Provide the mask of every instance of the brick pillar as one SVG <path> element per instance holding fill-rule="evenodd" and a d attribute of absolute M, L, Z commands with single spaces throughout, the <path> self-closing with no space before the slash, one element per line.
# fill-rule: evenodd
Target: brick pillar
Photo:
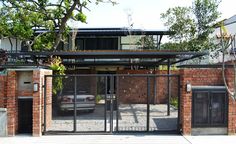
<path fill-rule="evenodd" d="M 37 92 L 33 92 L 33 122 L 31 123 L 33 123 L 32 127 L 33 125 L 32 132 L 33 136 L 40 136 L 42 135 L 41 128 L 42 130 L 41 126 L 42 122 L 41 121 L 41 107 L 42 101 L 41 103 L 42 91 L 42 86 L 41 88 L 42 83 L 40 70 L 34 70 L 33 73 L 33 83 L 38 83 L 39 89 Z"/>
<path fill-rule="evenodd" d="M 233 101 L 233 99 L 229 94 L 228 109 L 228 134 L 231 135 L 236 133 L 236 103 L 234 99 Z M 234 70 L 232 69 L 227 69 L 226 72 L 226 80 L 228 85 L 231 90 L 232 91 L 233 91 L 234 83 Z"/>
<path fill-rule="evenodd" d="M 181 81 L 181 94 L 180 99 L 181 103 L 180 108 L 180 117 L 182 125 L 182 131 L 184 135 L 190 135 L 191 133 L 191 118 L 192 102 L 192 93 L 190 92 L 186 92 L 186 85 L 191 78 L 188 78 L 188 75 L 185 75 L 185 71 L 186 70 L 182 69 L 180 71 L 181 78 L 180 83 Z"/>
<path fill-rule="evenodd" d="M 16 134 L 18 122 L 18 118 L 17 115 L 18 111 L 16 95 L 16 87 L 17 89 L 16 82 L 17 76 L 15 71 L 9 71 L 7 75 L 7 88 L 6 96 L 7 94 L 6 106 L 7 110 L 8 124 L 8 135 L 10 136 L 14 136 Z"/>
<path fill-rule="evenodd" d="M 52 77 L 47 77 L 46 82 L 46 88 L 47 86 L 46 91 L 46 95 L 47 99 L 46 106 L 46 125 L 48 128 L 51 124 L 52 116 Z M 44 69 L 44 75 L 52 75 L 52 71 L 49 70 L 45 71 Z M 44 111 L 44 109 L 41 110 Z M 44 116 L 43 114 L 42 118 Z"/>
<path fill-rule="evenodd" d="M 6 106 L 6 75 L 0 75 L 0 108 L 5 108 Z"/>

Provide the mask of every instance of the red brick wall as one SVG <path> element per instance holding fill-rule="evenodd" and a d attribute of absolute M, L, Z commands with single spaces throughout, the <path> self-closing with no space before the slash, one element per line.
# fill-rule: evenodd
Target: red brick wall
<path fill-rule="evenodd" d="M 8 134 L 9 136 L 13 136 L 17 133 L 18 129 L 18 96 L 33 96 L 33 114 L 32 112 L 33 117 L 32 122 L 33 120 L 33 127 L 32 131 L 34 136 L 40 136 L 42 131 L 43 109 L 43 88 L 42 88 L 44 80 L 44 75 L 50 75 L 52 74 L 51 70 L 47 70 L 39 69 L 33 71 L 33 83 L 38 83 L 39 85 L 39 90 L 38 92 L 28 91 L 20 91 L 16 88 L 18 88 L 17 81 L 17 72 L 13 70 L 8 71 L 6 75 L 0 75 L 0 107 L 4 107 L 7 108 L 8 122 Z M 52 81 L 48 78 L 47 85 L 47 115 L 48 113 L 47 119 L 47 123 L 50 124 L 51 120 L 51 114 L 52 110 L 51 99 L 52 94 L 51 93 Z"/>
<path fill-rule="evenodd" d="M 234 101 L 230 95 L 229 96 L 229 100 L 228 115 L 228 134 L 235 134 L 236 132 L 236 104 L 235 99 Z M 230 70 L 229 68 L 226 72 L 227 77 L 226 80 L 231 90 L 232 91 L 233 91 L 234 83 L 233 81 L 234 77 L 234 73 L 232 69 Z"/>
<path fill-rule="evenodd" d="M 17 81 L 17 75 L 15 71 L 8 71 L 7 76 L 7 80 L 6 97 L 6 104 L 8 120 L 8 135 L 10 136 L 14 136 L 16 134 L 18 126 L 18 106 L 16 94 L 17 88 L 17 84 L 16 79 Z"/>
<path fill-rule="evenodd" d="M 6 106 L 5 102 L 6 104 L 6 77 L 8 76 L 4 75 L 0 75 L 0 108 L 5 108 Z"/>
<path fill-rule="evenodd" d="M 168 77 L 165 77 L 161 76 L 156 78 L 157 84 L 157 98 L 158 96 L 156 103 L 167 103 L 168 95 Z M 177 97 L 178 95 L 178 77 L 174 76 L 175 77 L 170 77 L 171 96 L 172 97 Z M 163 70 L 159 71 L 156 71 L 156 74 L 159 75 L 167 75 L 167 70 Z M 170 74 L 179 75 L 179 71 L 177 70 L 172 70 L 170 73 Z"/>
<path fill-rule="evenodd" d="M 180 117 L 182 125 L 183 134 L 187 135 L 191 134 L 191 123 L 192 119 L 191 115 L 192 107 L 192 92 L 187 93 L 186 90 L 186 84 L 190 82 L 192 86 L 222 86 L 223 84 L 221 69 L 182 69 L 180 70 L 181 80 L 181 109 L 180 113 L 181 113 Z M 229 98 L 228 127 L 228 133 L 230 134 L 234 133 L 235 135 L 236 123 L 236 116 L 235 118 L 236 112 L 236 106 L 234 100 L 233 102 L 231 98 Z M 233 74 L 232 69 L 226 71 L 227 79 L 227 83 L 232 87 Z"/>
<path fill-rule="evenodd" d="M 128 76 L 124 77 L 119 77 L 119 91 L 118 91 L 120 103 L 147 103 L 147 77 L 131 77 Z M 156 77 L 156 98 L 154 98 L 154 77 L 150 77 L 150 92 L 151 98 L 150 96 L 150 101 L 152 104 L 155 100 L 155 103 L 167 103 L 168 94 L 167 91 L 168 89 L 167 84 L 167 80 L 168 80 L 166 76 L 159 76 L 161 77 Z M 158 75 L 167 75 L 167 71 L 160 71 L 158 70 L 155 72 L 147 70 L 122 70 L 117 72 L 119 73 L 117 74 L 148 74 L 155 73 Z M 172 96 L 177 96 L 178 92 L 178 78 L 176 77 L 170 77 L 171 93 Z M 175 74 L 178 75 L 180 71 L 171 71 L 171 74 Z"/>
<path fill-rule="evenodd" d="M 45 70 L 42 69 L 38 70 L 34 70 L 33 73 L 33 83 L 38 83 L 39 85 L 39 91 L 37 92 L 33 92 L 33 136 L 41 136 L 43 128 L 42 128 L 44 112 L 44 101 L 43 97 L 44 89 L 43 91 L 44 79 L 44 75 L 50 75 L 53 73 L 49 70 Z M 52 114 L 52 90 L 51 92 L 52 85 L 52 81 L 49 79 L 47 79 L 47 90 L 46 92 L 47 96 L 47 100 L 46 104 L 47 108 L 46 115 L 47 113 L 46 119 L 47 125 L 50 125 Z"/>
<path fill-rule="evenodd" d="M 52 92 L 52 79 L 51 77 L 47 77 L 46 82 L 46 94 L 47 98 L 46 105 L 47 106 L 46 109 L 46 126 L 49 127 L 51 123 L 52 117 L 52 95 L 53 97 Z M 44 123 L 44 89 L 42 89 L 42 95 L 43 95 L 42 99 L 41 103 L 42 101 L 41 113 L 42 111 L 42 115 L 41 120 L 43 125 Z M 52 71 L 44 70 L 44 75 L 52 75 Z M 44 77 L 42 77 L 42 81 L 44 82 Z M 43 128 L 42 126 L 42 130 L 43 132 Z"/>
<path fill-rule="evenodd" d="M 118 90 L 119 102 L 122 103 L 130 103 L 128 104 L 137 103 L 147 103 L 147 77 L 132 77 L 128 76 L 122 77 L 122 76 L 118 78 Z M 146 74 L 150 73 L 150 71 L 144 70 L 123 70 L 116 72 L 119 74 Z M 153 78 L 151 78 L 149 82 L 153 84 Z M 151 95 L 153 95 L 153 90 L 151 90 Z"/>

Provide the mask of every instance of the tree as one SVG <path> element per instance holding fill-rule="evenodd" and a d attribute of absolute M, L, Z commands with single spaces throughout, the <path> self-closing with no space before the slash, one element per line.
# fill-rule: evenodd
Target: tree
<path fill-rule="evenodd" d="M 139 39 L 137 43 L 137 45 L 141 46 L 140 49 L 151 50 L 158 48 L 155 46 L 155 44 L 153 36 L 146 35 L 148 36 L 144 36 Z"/>
<path fill-rule="evenodd" d="M 170 36 L 170 39 L 175 40 L 173 41 L 178 42 L 180 43 L 184 41 L 188 41 L 190 39 L 194 36 L 196 30 L 195 21 L 196 20 L 192 19 L 193 16 L 191 12 L 191 8 L 189 7 L 176 7 L 168 9 L 164 14 L 163 12 L 161 15 L 161 19 L 165 20 L 165 21 L 164 25 L 168 27 L 170 31 L 174 31 L 175 33 L 175 34 Z"/>
<path fill-rule="evenodd" d="M 234 49 L 235 47 L 235 35 L 229 35 L 226 28 L 225 27 L 223 22 L 221 22 L 220 29 L 220 35 L 216 37 L 220 40 L 219 44 L 221 49 L 222 55 L 222 75 L 223 81 L 227 91 L 229 94 L 233 99 L 234 100 L 236 100 L 236 60 L 236 54 Z M 233 86 L 232 91 L 229 87 L 226 81 L 225 68 L 225 56 L 226 54 L 231 55 L 231 60 L 227 62 L 231 62 L 233 65 L 234 74 L 234 78 L 232 79 L 233 83 Z M 228 49 L 231 48 L 231 50 L 228 54 Z"/>
<path fill-rule="evenodd" d="M 216 21 L 219 17 L 220 13 L 217 11 L 219 3 L 219 1 L 217 0 L 195 0 L 194 3 L 193 8 L 193 12 L 196 18 L 197 25 L 196 23 L 197 31 L 198 40 L 199 39 L 204 39 L 202 40 L 208 39 L 209 35 L 214 31 L 214 27 L 211 26 L 216 23 Z"/>
<path fill-rule="evenodd" d="M 215 23 L 218 18 L 219 18 L 220 14 L 217 9 L 220 2 L 217 0 L 194 0 L 192 7 L 177 7 L 168 9 L 166 12 L 161 14 L 161 18 L 165 21 L 164 25 L 168 27 L 170 31 L 174 31 L 175 33 L 176 34 L 169 36 L 172 41 L 172 42 L 162 45 L 162 47 L 167 48 L 171 46 L 170 48 L 177 50 L 194 51 L 198 51 L 207 50 L 215 48 L 215 45 L 210 37 L 210 35 L 214 30 L 213 24 Z"/>
<path fill-rule="evenodd" d="M 25 41 L 27 41 L 27 45 L 34 50 L 55 50 L 61 41 L 65 40 L 69 32 L 69 27 L 67 24 L 68 20 L 72 19 L 79 22 L 86 23 L 86 16 L 83 12 L 83 9 L 89 9 L 88 7 L 92 0 L 29 0 L 2 0 L 0 6 L 0 34 L 1 38 L 16 38 Z M 93 2 L 97 4 L 101 2 L 109 2 L 113 4 L 117 4 L 111 0 L 94 0 Z M 35 33 L 37 29 L 44 29 L 47 31 L 37 34 Z"/>

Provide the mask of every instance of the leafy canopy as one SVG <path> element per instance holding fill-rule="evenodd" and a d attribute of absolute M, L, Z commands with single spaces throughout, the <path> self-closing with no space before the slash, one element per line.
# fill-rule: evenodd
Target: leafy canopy
<path fill-rule="evenodd" d="M 194 0 L 193 5 L 190 7 L 179 7 L 169 8 L 166 12 L 161 14 L 162 21 L 163 19 L 164 21 L 164 25 L 168 27 L 170 31 L 174 31 L 175 33 L 176 34 L 170 36 L 171 42 L 162 45 L 162 49 L 169 49 L 189 51 L 199 51 L 211 49 L 215 48 L 215 45 L 210 37 L 210 34 L 214 31 L 214 27 L 212 26 L 217 22 L 215 21 L 219 18 L 220 14 L 217 9 L 220 2 L 221 1 L 215 0 Z"/>
<path fill-rule="evenodd" d="M 67 35 L 69 31 L 69 27 L 66 23 L 71 19 L 78 22 L 86 23 L 87 18 L 83 11 L 84 9 L 88 9 L 90 3 L 95 3 L 97 4 L 101 2 L 109 2 L 113 4 L 117 4 L 111 0 L 26 0 L 0 0 L 0 34 L 1 38 L 17 38 L 21 40 L 28 41 L 28 46 L 35 50 L 55 50 L 61 41 L 65 40 Z M 36 29 L 45 29 L 48 31 L 41 33 L 36 33 Z"/>
<path fill-rule="evenodd" d="M 142 37 L 141 37 L 136 44 L 142 47 L 138 47 L 141 49 L 150 50 L 156 49 L 156 48 L 153 36 L 147 35 Z"/>

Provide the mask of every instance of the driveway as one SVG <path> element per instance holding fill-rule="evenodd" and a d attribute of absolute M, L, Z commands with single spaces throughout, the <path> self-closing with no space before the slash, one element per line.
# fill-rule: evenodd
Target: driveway
<path fill-rule="evenodd" d="M 121 104 L 119 107 L 118 119 L 119 131 L 145 131 L 147 123 L 147 104 Z M 150 131 L 159 130 L 177 130 L 177 115 L 178 111 L 171 107 L 171 112 L 170 116 L 167 116 L 167 105 L 163 104 L 156 105 L 150 105 L 150 125 L 149 127 Z M 81 112 L 77 113 L 76 121 L 76 125 L 77 131 L 104 131 L 105 117 L 104 109 L 104 105 L 97 105 L 94 112 L 92 113 L 85 112 Z M 65 113 L 61 115 L 54 116 L 51 125 L 46 129 L 49 131 L 73 131 L 73 112 Z M 112 114 L 108 110 L 106 114 L 107 116 L 106 124 L 107 126 L 107 131 L 109 131 L 110 125 L 110 115 Z M 117 111 L 113 111 L 113 129 L 117 128 L 116 127 L 116 121 Z"/>

